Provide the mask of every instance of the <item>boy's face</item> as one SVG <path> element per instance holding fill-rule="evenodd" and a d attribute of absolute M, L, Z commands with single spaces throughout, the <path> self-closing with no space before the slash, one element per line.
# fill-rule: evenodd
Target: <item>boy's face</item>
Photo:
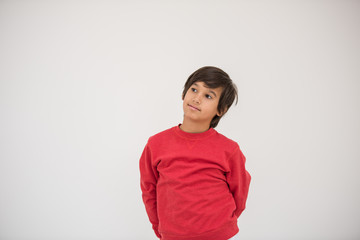
<path fill-rule="evenodd" d="M 195 82 L 188 90 L 185 95 L 183 102 L 184 117 L 189 118 L 192 120 L 201 124 L 207 123 L 210 125 L 212 118 L 216 115 L 221 115 L 217 110 L 219 99 L 221 95 L 222 91 L 221 87 L 213 89 L 214 88 L 207 88 L 203 82 Z"/>

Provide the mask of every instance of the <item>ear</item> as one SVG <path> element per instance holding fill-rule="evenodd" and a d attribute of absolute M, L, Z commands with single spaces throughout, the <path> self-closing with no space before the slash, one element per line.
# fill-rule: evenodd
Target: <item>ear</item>
<path fill-rule="evenodd" d="M 227 112 L 227 109 L 224 110 L 224 111 L 220 113 L 218 110 L 217 115 L 217 116 L 221 117 L 223 115 Z"/>

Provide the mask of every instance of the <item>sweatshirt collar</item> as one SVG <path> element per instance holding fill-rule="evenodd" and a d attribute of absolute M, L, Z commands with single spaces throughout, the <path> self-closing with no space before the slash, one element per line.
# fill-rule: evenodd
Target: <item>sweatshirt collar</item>
<path fill-rule="evenodd" d="M 181 122 L 178 125 L 174 127 L 175 132 L 179 135 L 186 138 L 191 139 L 202 139 L 210 136 L 216 132 L 216 130 L 215 129 L 211 127 L 207 130 L 203 132 L 199 133 L 194 133 L 186 132 L 180 129 Z"/>

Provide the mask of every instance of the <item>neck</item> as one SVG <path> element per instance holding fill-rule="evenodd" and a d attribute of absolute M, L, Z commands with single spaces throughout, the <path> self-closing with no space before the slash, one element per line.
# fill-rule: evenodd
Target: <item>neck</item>
<path fill-rule="evenodd" d="M 200 123 L 191 121 L 185 118 L 184 117 L 183 122 L 180 127 L 180 129 L 186 132 L 193 133 L 199 133 L 207 131 L 210 127 L 210 123 Z"/>

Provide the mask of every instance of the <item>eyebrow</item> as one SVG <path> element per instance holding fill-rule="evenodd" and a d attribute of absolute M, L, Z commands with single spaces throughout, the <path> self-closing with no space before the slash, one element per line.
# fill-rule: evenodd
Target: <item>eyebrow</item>
<path fill-rule="evenodd" d="M 214 97 L 217 97 L 216 93 L 214 91 L 210 90 L 208 91 L 216 96 Z M 198 87 L 198 84 L 196 83 L 192 84 Z"/>

